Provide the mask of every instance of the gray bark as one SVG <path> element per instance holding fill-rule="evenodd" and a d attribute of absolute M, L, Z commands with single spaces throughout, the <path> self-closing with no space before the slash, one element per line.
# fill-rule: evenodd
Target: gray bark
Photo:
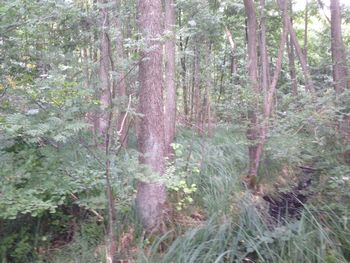
<path fill-rule="evenodd" d="M 295 63 L 295 56 L 294 49 L 290 35 L 288 35 L 287 42 L 288 57 L 289 63 L 289 69 L 291 81 L 292 88 L 292 92 L 293 96 L 297 96 L 298 94 L 298 89 L 296 72 Z M 292 14 L 293 10 L 292 7 L 292 3 L 290 1 L 290 8 L 289 6 L 290 14 L 290 19 L 292 26 L 293 24 Z M 289 1 L 291 0 L 287 0 Z"/>
<path fill-rule="evenodd" d="M 139 0 L 138 5 L 138 26 L 144 40 L 145 48 L 141 50 L 141 61 L 139 65 L 139 79 L 140 91 L 139 112 L 143 115 L 139 123 L 139 131 L 138 138 L 139 150 L 141 154 L 140 162 L 148 166 L 154 174 L 160 176 L 164 174 L 164 124 L 163 101 L 162 45 L 160 39 L 162 32 L 162 6 L 160 0 Z M 160 229 L 163 221 L 166 196 L 165 186 L 159 183 L 140 182 L 137 189 L 136 206 L 141 219 L 145 228 L 149 231 L 156 231 Z"/>
<path fill-rule="evenodd" d="M 299 43 L 288 14 L 286 14 L 287 16 L 287 27 L 294 47 L 301 65 L 305 78 L 306 86 L 306 90 L 311 91 L 309 92 L 315 93 L 315 88 L 311 76 L 308 65 Z"/>
<path fill-rule="evenodd" d="M 262 89 L 266 95 L 270 81 L 270 76 L 268 58 L 267 46 L 266 35 L 266 23 L 265 0 L 260 0 L 261 14 L 260 31 L 261 29 L 260 36 L 260 46 L 259 44 L 260 50 L 262 71 L 261 73 L 262 79 Z"/>
<path fill-rule="evenodd" d="M 175 25 L 176 21 L 175 12 L 175 5 L 174 0 L 165 0 L 165 32 L 167 35 L 167 39 L 165 43 L 165 86 L 166 91 L 165 102 L 165 141 L 166 153 L 169 157 L 171 155 L 173 150 L 170 145 L 174 142 L 175 134 L 176 112 L 176 91 L 175 72 L 176 68 L 175 59 L 175 43 L 176 39 L 175 32 Z"/>
<path fill-rule="evenodd" d="M 107 8 L 100 8 L 100 25 L 101 29 L 100 40 L 100 67 L 99 71 L 100 83 L 101 94 L 100 99 L 100 106 L 99 127 L 99 131 L 101 135 L 106 136 L 108 123 L 108 111 L 110 111 L 111 101 L 111 91 L 109 75 L 110 65 L 110 46 L 108 33 L 109 25 L 109 17 Z M 100 3 L 103 4 L 107 1 L 104 0 L 100 0 Z"/>
<path fill-rule="evenodd" d="M 124 41 L 121 22 L 120 19 L 120 15 L 119 13 L 114 16 L 114 24 L 116 35 L 115 34 L 116 54 L 115 52 L 116 58 L 116 68 L 118 77 L 116 80 L 116 89 L 118 98 L 124 99 L 124 102 L 126 102 L 127 96 L 127 87 L 125 70 L 123 65 L 124 65 L 125 60 L 124 47 L 123 43 Z M 127 137 L 128 126 L 126 121 L 122 121 L 127 117 L 127 114 L 123 108 L 119 114 L 117 120 L 117 129 L 119 132 L 119 141 L 122 147 L 127 148 L 128 142 L 128 135 Z M 120 9 L 120 0 L 116 0 L 117 13 Z"/>
<path fill-rule="evenodd" d="M 258 104 L 258 100 L 260 92 L 258 82 L 258 71 L 257 48 L 257 22 L 255 8 L 253 0 L 244 0 L 245 10 L 247 18 L 247 34 L 248 56 L 248 74 L 250 85 L 252 90 L 255 94 L 256 98 L 256 108 L 259 108 Z M 248 147 L 249 155 L 249 171 L 248 173 L 249 177 L 257 177 L 257 165 L 256 160 L 257 140 L 259 135 L 257 117 L 257 113 L 255 110 L 251 109 L 248 115 L 250 121 L 249 126 L 247 132 L 247 138 L 251 141 L 251 145 Z"/>
<path fill-rule="evenodd" d="M 341 13 L 339 4 L 339 0 L 331 0 L 330 11 L 331 9 L 331 39 L 332 37 L 331 45 L 332 51 L 333 73 L 333 78 L 335 89 L 337 94 L 339 94 L 345 89 L 350 86 L 348 73 L 348 69 L 346 63 L 346 55 L 343 42 L 341 27 Z"/>

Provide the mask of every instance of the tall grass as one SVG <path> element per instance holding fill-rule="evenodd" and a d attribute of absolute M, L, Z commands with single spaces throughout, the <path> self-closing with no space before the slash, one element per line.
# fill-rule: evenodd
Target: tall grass
<path fill-rule="evenodd" d="M 185 145 L 191 145 L 191 155 L 201 161 L 201 173 L 194 179 L 198 186 L 196 197 L 196 204 L 200 206 L 208 216 L 208 220 L 178 236 L 174 239 L 173 233 L 169 233 L 155 240 L 152 246 L 139 255 L 138 262 L 182 263 L 186 262 L 247 262 L 290 263 L 349 262 L 350 234 L 342 216 L 330 209 L 320 213 L 318 207 L 309 205 L 302 213 L 300 220 L 280 223 L 273 222 L 267 212 L 267 208 L 262 199 L 248 193 L 241 183 L 240 177 L 244 174 L 247 167 L 246 150 L 247 143 L 243 134 L 223 126 L 210 141 L 201 140 L 197 137 L 195 142 L 191 142 L 192 138 L 188 133 L 178 139 Z M 160 245 L 165 242 L 168 246 L 165 251 Z M 278 167 L 279 165 L 272 162 L 271 166 Z M 328 215 L 326 219 L 324 214 Z"/>
<path fill-rule="evenodd" d="M 300 220 L 287 223 L 283 225 L 273 225 L 268 224 L 259 211 L 253 208 L 251 203 L 245 198 L 242 204 L 240 218 L 237 222 L 229 218 L 222 220 L 222 218 L 213 217 L 204 224 L 188 231 L 183 235 L 175 239 L 164 254 L 159 254 L 159 247 L 153 246 L 147 258 L 139 258 L 139 262 L 160 262 L 164 263 L 201 262 L 264 262 L 268 263 L 272 262 L 281 263 L 291 262 L 295 263 L 310 262 L 348 262 L 348 258 L 344 258 L 349 247 L 346 248 L 338 239 L 343 238 L 346 243 L 350 236 L 349 231 L 336 233 L 335 230 L 340 226 L 341 222 L 334 222 L 332 228 L 321 223 L 319 218 L 314 215 L 310 210 L 305 210 Z M 168 236 L 164 235 L 161 239 L 166 242 Z"/>
<path fill-rule="evenodd" d="M 196 226 L 184 226 L 176 222 L 171 227 L 168 232 L 161 236 L 145 236 L 133 210 L 118 213 L 117 236 L 121 237 L 130 225 L 134 228 L 133 252 L 121 252 L 115 257 L 119 259 L 132 258 L 135 262 L 146 263 L 183 263 L 240 262 L 293 263 L 341 263 L 350 261 L 350 233 L 346 216 L 330 208 L 323 208 L 321 212 L 318 206 L 308 205 L 301 215 L 301 219 L 288 222 L 276 223 L 269 217 L 266 203 L 260 198 L 249 193 L 241 183 L 241 178 L 246 172 L 248 163 L 247 156 L 247 142 L 243 132 L 231 126 L 222 126 L 217 129 L 214 137 L 209 139 L 199 137 L 187 129 L 178 134 L 178 143 L 185 145 L 183 158 L 189 165 L 189 174 L 191 165 L 200 166 L 200 174 L 192 173 L 188 178 L 191 182 L 196 184 L 199 189 L 195 192 L 194 203 L 188 209 L 199 209 L 208 219 L 198 222 Z M 77 239 L 75 243 L 66 250 L 66 259 L 70 255 L 71 261 L 54 261 L 57 262 L 100 262 L 104 262 L 104 258 L 96 257 L 96 249 L 92 250 L 82 237 Z M 273 169 L 277 171 L 281 164 L 273 159 L 266 157 L 267 162 L 262 165 L 268 177 Z M 275 145 L 270 145 L 269 151 L 273 151 Z M 192 213 L 187 210 L 179 213 Z M 78 256 L 84 254 L 84 257 Z"/>

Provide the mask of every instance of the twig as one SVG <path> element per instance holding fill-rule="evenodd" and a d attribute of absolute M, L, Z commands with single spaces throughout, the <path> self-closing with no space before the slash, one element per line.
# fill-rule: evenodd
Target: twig
<path fill-rule="evenodd" d="M 8 87 L 5 87 L 5 88 L 1 94 L 0 97 L 1 100 L 5 95 L 7 91 Z"/>

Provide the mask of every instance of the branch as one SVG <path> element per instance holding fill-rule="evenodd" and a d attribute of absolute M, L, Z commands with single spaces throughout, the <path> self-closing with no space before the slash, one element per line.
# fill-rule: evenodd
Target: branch
<path fill-rule="evenodd" d="M 86 207 L 86 209 L 90 211 L 97 216 L 99 221 L 103 221 L 104 220 L 103 216 L 100 215 L 95 209 Z M 80 199 L 73 193 L 70 193 L 71 197 L 75 200 L 76 200 Z"/>
<path fill-rule="evenodd" d="M 131 93 L 129 96 L 129 100 L 127 109 L 122 121 L 120 128 L 121 129 L 117 131 L 118 136 L 120 136 L 122 131 L 123 131 L 126 119 L 128 115 L 129 109 L 130 111 L 131 101 Z"/>
<path fill-rule="evenodd" d="M 228 28 L 225 25 L 225 32 L 227 37 L 230 44 L 231 50 L 232 56 L 235 51 L 235 43 L 234 43 L 232 35 Z"/>
<path fill-rule="evenodd" d="M 330 25 L 331 23 L 331 22 L 324 9 L 324 4 L 321 0 L 317 0 L 318 6 L 319 4 L 320 10 L 321 8 L 326 19 L 329 23 Z"/>

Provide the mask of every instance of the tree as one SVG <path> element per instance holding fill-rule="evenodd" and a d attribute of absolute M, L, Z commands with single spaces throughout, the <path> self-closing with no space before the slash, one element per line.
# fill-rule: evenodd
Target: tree
<path fill-rule="evenodd" d="M 267 92 L 270 81 L 270 76 L 268 60 L 267 48 L 266 37 L 266 27 L 265 0 L 260 0 L 261 15 L 260 24 L 260 41 L 259 46 L 260 50 L 261 62 L 262 90 L 266 93 Z"/>
<path fill-rule="evenodd" d="M 248 75 L 251 88 L 255 96 L 256 100 L 256 107 L 258 107 L 258 100 L 260 92 L 258 82 L 258 68 L 257 45 L 257 22 L 255 8 L 253 0 L 244 0 L 245 10 L 247 18 L 247 41 L 248 49 Z M 248 116 L 250 121 L 248 130 L 247 131 L 247 138 L 252 142 L 248 149 L 249 153 L 249 171 L 248 173 L 249 177 L 253 178 L 257 176 L 257 168 L 258 166 L 256 158 L 256 153 L 257 147 L 256 142 L 258 139 L 259 135 L 257 119 L 257 112 L 251 109 Z"/>
<path fill-rule="evenodd" d="M 175 32 L 175 25 L 176 21 L 175 10 L 175 5 L 174 0 L 165 0 L 165 32 L 167 39 L 165 43 L 165 88 L 166 92 L 165 101 L 165 117 L 164 121 L 165 133 L 165 141 L 166 153 L 167 155 L 171 154 L 172 150 L 171 143 L 173 143 L 175 136 L 176 109 L 176 90 L 175 73 L 176 69 L 175 58 L 175 43 L 176 39 Z"/>
<path fill-rule="evenodd" d="M 339 4 L 339 0 L 330 0 L 331 20 L 331 48 L 332 52 L 333 72 L 333 78 L 335 89 L 337 94 L 339 94 L 348 87 L 350 87 L 350 80 L 348 74 L 348 69 L 346 63 L 346 55 L 343 42 L 341 26 L 341 13 Z"/>
<path fill-rule="evenodd" d="M 165 167 L 164 164 L 164 124 L 163 101 L 163 94 L 162 47 L 160 39 L 162 32 L 162 6 L 160 0 L 140 0 L 138 3 L 138 23 L 139 29 L 143 37 L 144 46 L 141 52 L 141 60 L 139 66 L 139 76 L 140 92 L 139 111 L 142 115 L 139 125 L 138 143 L 141 155 L 140 162 L 148 166 L 154 174 L 163 175 Z M 166 192 L 163 184 L 155 182 L 148 182 L 144 181 L 138 183 L 136 202 L 137 209 L 145 228 L 149 231 L 158 231 L 163 220 L 164 212 L 164 206 L 166 199 Z"/>
<path fill-rule="evenodd" d="M 262 57 L 263 62 L 262 65 L 262 76 L 264 82 L 262 86 L 265 87 L 265 95 L 263 115 L 263 121 L 259 126 L 257 115 L 258 117 L 258 112 L 251 111 L 250 127 L 248 130 L 247 135 L 248 139 L 253 140 L 253 145 L 249 146 L 249 179 L 250 177 L 249 187 L 254 188 L 256 183 L 256 177 L 258 174 L 259 167 L 264 145 L 266 140 L 268 130 L 269 120 L 273 105 L 273 100 L 282 66 L 283 57 L 283 53 L 287 38 L 287 26 L 289 17 L 287 13 L 286 0 L 278 0 L 282 10 L 283 24 L 283 29 L 281 34 L 277 60 L 275 70 L 271 84 L 269 83 L 268 78 L 269 67 Z M 257 82 L 257 75 L 256 26 L 256 17 L 254 8 L 254 4 L 252 1 L 244 0 L 248 21 L 248 69 L 249 77 L 251 82 L 255 80 L 255 86 L 253 86 L 256 96 L 258 96 L 260 91 Z M 261 45 L 262 56 L 268 57 L 265 40 L 262 36 Z M 260 3 L 264 6 L 264 0 Z M 254 40 L 254 43 L 249 42 Z"/>
<path fill-rule="evenodd" d="M 305 78 L 306 85 L 305 89 L 313 93 L 315 92 L 315 89 L 313 81 L 311 77 L 311 76 L 308 65 L 299 43 L 291 21 L 289 15 L 286 13 L 288 19 L 287 24 L 288 31 L 290 35 L 291 41 L 292 42 L 295 49 L 301 65 Z M 281 10 L 283 7 L 280 6 Z"/>
<path fill-rule="evenodd" d="M 109 34 L 108 35 L 109 25 L 109 9 L 103 6 L 107 3 L 107 0 L 100 0 L 99 3 L 102 7 L 100 9 L 100 24 L 101 28 L 100 41 L 100 69 L 99 74 L 101 85 L 101 94 L 100 98 L 101 110 L 99 118 L 99 129 L 100 135 L 102 135 L 104 140 L 103 145 L 106 157 L 105 166 L 105 174 L 107 195 L 108 213 L 107 248 L 107 263 L 113 263 L 113 257 L 116 250 L 114 227 L 115 218 L 116 216 L 114 204 L 114 199 L 112 190 L 110 170 L 110 148 L 112 128 L 111 122 L 113 118 L 112 101 L 112 94 L 109 75 L 111 60 Z"/>
<path fill-rule="evenodd" d="M 182 92 L 182 96 L 184 112 L 183 112 L 186 118 L 187 118 L 189 113 L 188 100 L 188 89 L 186 81 L 187 81 L 187 75 L 186 56 L 186 52 L 185 54 L 188 45 L 189 37 L 190 36 L 184 37 L 180 33 L 180 39 L 179 43 L 181 55 L 180 61 L 181 65 L 181 74 Z M 178 19 L 179 23 L 179 27 L 183 27 L 182 22 L 183 13 L 181 9 L 180 8 Z"/>
<path fill-rule="evenodd" d="M 116 59 L 117 65 L 123 65 L 125 60 L 124 47 L 123 41 L 124 41 L 122 29 L 122 25 L 120 19 L 120 12 L 114 16 L 115 37 L 116 51 Z M 119 115 L 117 121 L 117 129 L 120 134 L 118 134 L 120 143 L 125 149 L 128 144 L 128 139 L 127 135 L 128 129 L 126 122 L 127 113 L 123 109 Z M 119 76 L 115 81 L 116 88 L 118 97 L 125 100 L 127 95 L 127 91 L 126 76 L 123 66 L 117 66 L 117 75 Z M 116 6 L 117 10 L 120 10 L 120 0 L 116 0 Z"/>
<path fill-rule="evenodd" d="M 236 47 L 236 45 L 234 41 L 231 33 L 227 27 L 225 27 L 225 33 L 230 45 L 231 55 L 230 53 L 231 58 L 230 73 L 231 81 L 233 80 L 233 76 L 235 75 L 237 71 L 237 67 L 235 59 Z M 219 99 L 222 94 L 222 90 L 220 90 L 220 94 Z"/>
<path fill-rule="evenodd" d="M 260 136 L 260 140 L 257 146 L 256 155 L 256 167 L 253 167 L 256 169 L 255 174 L 257 174 L 261 158 L 263 152 L 263 148 L 265 144 L 269 127 L 269 120 L 271 113 L 273 105 L 273 99 L 275 94 L 280 73 L 282 68 L 283 54 L 287 39 L 287 27 L 289 19 L 287 12 L 287 0 L 279 0 L 282 10 L 283 26 L 282 33 L 280 38 L 280 42 L 275 70 L 272 81 L 268 90 L 266 94 L 266 97 L 264 105 L 264 116 L 263 121 L 261 125 Z"/>
<path fill-rule="evenodd" d="M 201 100 L 200 83 L 201 79 L 200 78 L 200 72 L 201 68 L 200 61 L 200 50 L 199 52 L 200 45 L 199 45 L 195 47 L 194 48 L 194 52 L 193 73 L 193 79 L 191 97 L 192 98 L 191 102 L 191 118 L 193 119 L 197 129 L 200 134 L 202 130 L 201 130 L 200 126 L 201 122 L 200 123 L 201 111 Z"/>
<path fill-rule="evenodd" d="M 297 96 L 298 92 L 297 78 L 296 73 L 295 62 L 295 58 L 294 47 L 291 38 L 290 34 L 288 34 L 287 42 L 287 46 L 289 65 L 289 69 L 291 81 L 292 88 L 292 92 L 293 96 Z M 289 2 L 289 10 L 291 15 L 290 16 L 291 25 L 293 25 L 293 21 L 292 17 L 293 11 L 292 4 L 290 0 L 288 0 Z"/>
<path fill-rule="evenodd" d="M 99 4 L 101 4 L 100 13 L 100 26 L 101 30 L 100 37 L 100 67 L 99 71 L 100 85 L 100 93 L 101 91 L 100 100 L 101 110 L 99 118 L 99 124 L 98 126 L 100 134 L 104 136 L 106 135 L 108 126 L 108 111 L 110 111 L 111 101 L 111 88 L 109 75 L 110 65 L 110 46 L 108 30 L 109 28 L 109 18 L 108 9 L 102 6 L 106 4 L 106 0 L 99 0 Z"/>
<path fill-rule="evenodd" d="M 306 63 L 307 63 L 308 59 L 308 47 L 307 49 L 308 41 L 308 27 L 309 7 L 308 0 L 306 0 L 305 6 L 304 21 L 304 42 L 303 51 Z"/>

